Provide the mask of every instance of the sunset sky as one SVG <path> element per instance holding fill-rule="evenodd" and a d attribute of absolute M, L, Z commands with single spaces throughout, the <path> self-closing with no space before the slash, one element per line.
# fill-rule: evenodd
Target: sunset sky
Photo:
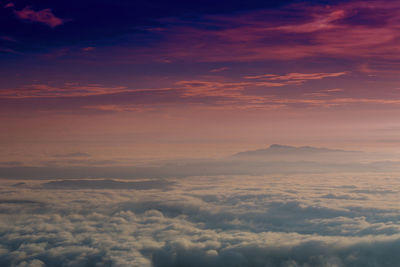
<path fill-rule="evenodd" d="M 0 123 L 1 161 L 5 164 L 34 164 L 58 154 L 87 153 L 101 159 L 131 162 L 176 158 L 223 157 L 240 151 L 265 147 L 270 144 L 310 145 L 369 151 L 396 151 L 400 143 L 400 84 L 400 3 L 396 1 L 154 1 L 17 1 L 0 1 Z"/>
<path fill-rule="evenodd" d="M 0 0 L 0 267 L 23 267 L 298 267 L 399 267 L 400 256 L 400 0 L 394 0 L 302 0 L 68 0 Z"/>

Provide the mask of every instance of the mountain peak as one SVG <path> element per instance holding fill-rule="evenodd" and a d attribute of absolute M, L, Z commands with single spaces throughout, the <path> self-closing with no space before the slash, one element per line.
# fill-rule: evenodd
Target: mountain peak
<path fill-rule="evenodd" d="M 248 151 L 240 152 L 232 156 L 235 157 L 275 157 L 279 156 L 290 157 L 299 157 L 299 159 L 304 159 L 305 155 L 306 157 L 313 156 L 318 157 L 321 155 L 336 155 L 340 154 L 342 155 L 351 153 L 352 154 L 356 152 L 361 153 L 357 151 L 349 151 L 337 149 L 324 148 L 308 146 L 302 146 L 298 147 L 286 145 L 276 144 L 272 144 L 267 148 Z"/>
<path fill-rule="evenodd" d="M 269 149 L 275 149 L 290 148 L 294 148 L 296 147 L 285 145 L 277 144 L 273 144 L 269 146 Z"/>

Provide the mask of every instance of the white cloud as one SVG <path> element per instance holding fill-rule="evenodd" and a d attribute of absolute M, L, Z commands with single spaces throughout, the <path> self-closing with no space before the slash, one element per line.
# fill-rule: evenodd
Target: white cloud
<path fill-rule="evenodd" d="M 169 179 L 172 185 L 171 189 L 156 188 L 145 190 L 126 189 L 70 189 L 61 187 L 56 190 L 40 186 L 50 181 L 26 180 L 23 187 L 14 187 L 14 180 L 1 180 L 0 185 L 0 235 L 2 241 L 0 247 L 0 266 L 153 266 L 157 267 L 176 266 L 266 266 L 395 266 L 400 259 L 397 252 L 400 247 L 400 233 L 399 182 L 395 174 L 334 174 L 255 176 L 196 177 L 184 179 Z"/>

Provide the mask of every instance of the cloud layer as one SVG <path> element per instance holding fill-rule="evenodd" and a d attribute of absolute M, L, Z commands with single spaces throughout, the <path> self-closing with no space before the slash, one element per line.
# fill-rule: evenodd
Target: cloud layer
<path fill-rule="evenodd" d="M 45 186 L 53 181 L 26 181 L 17 185 L 9 180 L 2 180 L 1 185 L 0 263 L 5 266 L 151 266 L 159 267 L 196 266 L 395 266 L 399 260 L 397 251 L 400 247 L 400 219 L 398 183 L 397 175 L 381 174 L 372 175 L 343 173 L 332 175 L 302 175 L 253 177 L 243 176 L 196 177 L 182 180 L 170 179 L 174 184 L 167 190 L 156 187 L 145 190 L 131 188 L 114 190 L 111 184 L 100 180 L 97 189 L 71 187 L 60 182 L 56 190 Z"/>

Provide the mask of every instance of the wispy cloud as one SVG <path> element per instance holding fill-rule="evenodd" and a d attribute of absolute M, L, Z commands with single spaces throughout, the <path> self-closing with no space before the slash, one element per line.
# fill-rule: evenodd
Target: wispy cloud
<path fill-rule="evenodd" d="M 363 1 L 353 1 L 328 6 L 300 4 L 281 9 L 276 13 L 272 10 L 263 10 L 250 12 L 239 15 L 219 15 L 203 17 L 197 24 L 184 21 L 175 21 L 163 31 L 158 33 L 164 37 L 162 42 L 147 52 L 145 48 L 141 50 L 143 55 L 154 56 L 154 59 L 183 60 L 218 62 L 258 61 L 270 59 L 279 60 L 292 60 L 310 57 L 339 57 L 344 59 L 355 58 L 392 58 L 399 54 L 399 48 L 398 41 L 400 37 L 399 29 L 400 5 L 394 1 L 368 1 L 368 5 Z M 286 20 L 278 19 L 287 14 L 289 18 L 295 12 L 299 16 Z M 211 29 L 203 26 L 211 24 L 217 26 Z M 377 19 L 375 11 L 379 11 L 379 19 Z"/>
<path fill-rule="evenodd" d="M 54 154 L 53 157 L 60 158 L 69 158 L 73 157 L 71 158 L 82 157 L 90 157 L 91 155 L 87 153 L 79 152 L 71 152 L 73 153 L 58 154 Z"/>
<path fill-rule="evenodd" d="M 175 84 L 182 87 L 183 91 L 183 96 L 187 97 L 200 96 L 224 96 L 228 97 L 232 95 L 242 91 L 247 88 L 256 87 L 281 87 L 286 85 L 285 83 L 275 82 L 266 82 L 262 81 L 250 82 L 226 82 L 210 81 L 190 80 L 185 81 L 180 81 Z"/>
<path fill-rule="evenodd" d="M 150 105 L 144 105 L 138 104 L 134 105 L 124 104 L 106 104 L 104 105 L 92 105 L 84 106 L 83 108 L 90 110 L 94 110 L 106 112 L 147 112 L 156 110 L 156 108 Z"/>
<path fill-rule="evenodd" d="M 276 27 L 271 29 L 274 29 L 280 31 L 284 31 L 296 33 L 307 33 L 325 30 L 328 30 L 340 27 L 339 25 L 334 24 L 334 22 L 347 16 L 344 10 L 338 9 L 340 10 L 335 10 L 327 14 L 312 14 L 311 21 L 301 24 L 281 26 Z"/>
<path fill-rule="evenodd" d="M 217 68 L 210 70 L 210 72 L 217 73 L 218 72 L 222 72 L 229 69 L 229 67 L 219 67 L 221 68 Z"/>
<path fill-rule="evenodd" d="M 347 74 L 346 72 L 339 72 L 335 73 L 292 73 L 281 75 L 269 74 L 249 76 L 245 76 L 243 80 L 236 82 L 190 80 L 177 82 L 176 84 L 181 87 L 183 97 L 213 97 L 220 98 L 217 104 L 230 105 L 234 103 L 246 104 L 251 104 L 259 107 L 260 104 L 273 104 L 274 100 L 278 100 L 276 103 L 284 104 L 280 100 L 280 96 L 272 93 L 269 94 L 251 93 L 251 91 L 257 89 L 282 87 L 290 85 L 300 85 L 310 80 L 318 80 L 326 78 L 332 78 L 341 76 Z M 336 92 L 337 89 L 333 91 L 317 92 L 321 94 L 329 95 L 329 93 Z"/>
<path fill-rule="evenodd" d="M 12 98 L 16 99 L 31 98 L 50 98 L 69 97 L 92 96 L 96 95 L 113 94 L 128 91 L 127 87 L 122 86 L 112 87 L 106 87 L 102 85 L 96 84 L 81 85 L 74 83 L 66 83 L 62 86 L 53 86 L 46 84 L 34 84 L 25 86 L 20 88 L 0 90 L 0 98 Z"/>
<path fill-rule="evenodd" d="M 117 97 L 112 100 L 103 99 L 98 102 L 89 100 L 82 103 L 81 108 L 86 111 L 115 112 L 150 112 L 168 108 L 177 108 L 186 103 L 195 103 L 204 107 L 214 108 L 218 107 L 225 108 L 256 109 L 272 109 L 294 107 L 328 107 L 350 105 L 396 105 L 400 104 L 397 98 L 369 97 L 345 94 L 345 90 L 341 88 L 320 89 L 304 91 L 300 90 L 294 95 L 288 95 L 286 90 L 277 90 L 289 86 L 300 87 L 305 83 L 311 81 L 344 76 L 348 72 L 335 72 L 333 73 L 300 73 L 249 75 L 236 79 L 228 79 L 180 80 L 170 87 L 161 87 L 137 89 L 126 86 L 106 86 L 99 84 L 91 84 L 83 85 L 75 83 L 66 83 L 61 86 L 57 86 L 46 84 L 33 84 L 14 89 L 6 89 L 0 90 L 0 99 L 62 98 L 73 97 L 87 97 L 103 95 L 113 95 Z M 154 101 L 149 101 L 149 96 Z M 128 98 L 132 101 L 127 103 Z M 123 97 L 117 96 L 125 94 Z"/>
<path fill-rule="evenodd" d="M 314 80 L 318 80 L 331 77 L 337 77 L 342 76 L 347 74 L 347 72 L 337 72 L 335 73 L 291 73 L 283 75 L 269 74 L 260 75 L 252 76 L 246 76 L 243 78 L 248 79 L 262 79 L 274 81 L 278 80 L 279 81 L 301 81 Z"/>

